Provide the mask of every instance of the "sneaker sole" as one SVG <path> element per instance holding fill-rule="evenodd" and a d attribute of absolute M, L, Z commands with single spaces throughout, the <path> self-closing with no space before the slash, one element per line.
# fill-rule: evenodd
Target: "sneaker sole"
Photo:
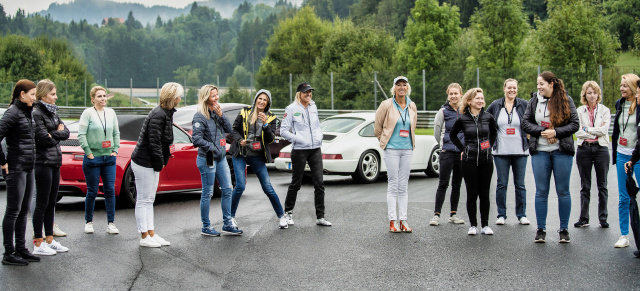
<path fill-rule="evenodd" d="M 450 223 L 459 224 L 464 224 L 464 221 L 456 221 L 458 222 L 454 221 L 449 221 Z"/>
<path fill-rule="evenodd" d="M 583 225 L 578 226 L 574 225 L 574 227 L 579 228 L 591 226 L 589 224 L 585 224 Z"/>
<path fill-rule="evenodd" d="M 321 224 L 317 224 L 315 225 L 321 226 L 325 226 L 329 227 L 333 225 Z"/>
<path fill-rule="evenodd" d="M 438 226 L 439 224 L 439 222 L 433 223 L 435 222 L 430 222 L 430 225 L 433 226 Z"/>
<path fill-rule="evenodd" d="M 488 233 L 482 232 L 483 235 L 493 235 L 493 233 Z"/>
<path fill-rule="evenodd" d="M 625 248 L 629 246 L 628 243 L 627 245 L 619 246 L 614 245 L 615 248 Z"/>
<path fill-rule="evenodd" d="M 244 233 L 236 233 L 225 231 L 221 231 L 222 234 L 228 235 L 239 236 L 243 234 Z"/>
<path fill-rule="evenodd" d="M 85 229 L 85 233 L 88 234 L 92 234 L 95 232 L 93 231 L 86 231 Z"/>
<path fill-rule="evenodd" d="M 64 253 L 69 251 L 67 250 L 59 250 L 53 249 L 58 253 Z"/>
<path fill-rule="evenodd" d="M 50 253 L 52 254 L 46 253 L 33 253 L 33 255 L 44 256 L 52 256 L 57 254 L 57 252 L 55 253 Z"/>
<path fill-rule="evenodd" d="M 28 261 L 27 263 L 16 263 L 10 262 L 3 260 L 2 263 L 4 265 L 22 266 L 26 266 L 28 265 Z"/>
<path fill-rule="evenodd" d="M 162 246 L 160 245 L 156 245 L 158 246 L 154 245 L 153 246 L 151 245 L 141 245 L 143 244 L 139 245 L 142 247 L 155 248 L 159 248 Z"/>
<path fill-rule="evenodd" d="M 279 229 L 287 229 L 288 228 L 288 224 L 287 226 L 279 226 Z"/>
<path fill-rule="evenodd" d="M 202 232 L 201 231 L 201 235 L 205 236 L 218 237 L 221 235 L 219 234 L 210 234 Z"/>
<path fill-rule="evenodd" d="M 560 240 L 559 243 L 570 243 L 570 240 Z"/>
<path fill-rule="evenodd" d="M 545 239 L 537 239 L 536 238 L 535 243 L 545 243 Z"/>

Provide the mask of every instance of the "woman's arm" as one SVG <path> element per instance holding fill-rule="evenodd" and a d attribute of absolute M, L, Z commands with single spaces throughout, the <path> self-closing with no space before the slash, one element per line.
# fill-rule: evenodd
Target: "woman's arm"
<path fill-rule="evenodd" d="M 460 131 L 462 130 L 463 126 L 461 118 L 459 117 L 455 122 L 453 125 L 449 134 L 450 139 L 455 146 L 462 152 L 464 152 L 464 146 L 457 136 Z"/>

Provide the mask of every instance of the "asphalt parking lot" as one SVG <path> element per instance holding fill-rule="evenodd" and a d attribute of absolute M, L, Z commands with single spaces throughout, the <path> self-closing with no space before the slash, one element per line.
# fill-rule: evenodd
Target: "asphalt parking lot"
<path fill-rule="evenodd" d="M 507 223 L 503 226 L 495 226 L 495 173 L 493 179 L 490 224 L 496 235 L 469 236 L 464 187 L 459 204 L 459 214 L 467 223 L 463 225 L 443 223 L 438 227 L 428 226 L 433 210 L 438 178 L 428 178 L 422 173 L 412 174 L 409 186 L 409 222 L 415 231 L 411 234 L 389 234 L 386 213 L 386 180 L 366 185 L 354 184 L 350 177 L 326 176 L 326 218 L 333 223 L 332 227 L 316 227 L 313 203 L 313 187 L 305 184 L 299 194 L 294 216 L 295 225 L 283 231 L 277 228 L 277 219 L 255 176 L 250 175 L 236 218 L 245 232 L 243 236 L 204 237 L 200 235 L 199 192 L 159 195 L 155 205 L 156 232 L 171 242 L 172 246 L 153 249 L 139 247 L 133 209 L 116 209 L 116 223 L 120 230 L 119 236 L 106 234 L 106 216 L 102 198 L 97 201 L 95 218 L 96 234 L 83 234 L 84 203 L 82 198 L 65 197 L 58 203 L 56 221 L 69 236 L 57 239 L 71 250 L 25 267 L 0 266 L 1 290 L 51 289 L 56 290 L 166 290 L 206 288 L 216 290 L 375 290 L 476 289 L 639 289 L 640 260 L 632 255 L 636 241 L 631 240 L 632 247 L 617 250 L 613 246 L 619 236 L 615 168 L 609 172 L 609 230 L 593 225 L 579 230 L 572 226 L 579 216 L 579 176 L 574 164 L 571 181 L 572 207 L 570 226 L 571 244 L 559 244 L 557 231 L 559 224 L 555 191 L 550 196 L 546 244 L 535 244 L 534 180 L 530 167 L 527 172 L 527 213 L 532 223 L 528 226 L 518 225 L 514 215 L 513 184 L 509 186 Z M 291 174 L 271 170 L 269 175 L 283 204 Z M 221 229 L 220 199 L 212 199 L 211 216 L 214 227 Z M 0 214 L 5 213 L 6 190 L 0 187 Z M 592 198 L 591 217 L 597 217 L 596 199 Z M 448 196 L 442 211 L 449 212 Z M 31 237 L 31 222 L 27 234 Z"/>

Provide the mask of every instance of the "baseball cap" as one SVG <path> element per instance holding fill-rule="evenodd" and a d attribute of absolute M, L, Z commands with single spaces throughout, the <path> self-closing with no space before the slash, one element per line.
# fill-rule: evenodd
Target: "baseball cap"
<path fill-rule="evenodd" d="M 406 77 L 402 76 L 399 76 L 395 78 L 393 82 L 394 85 L 398 83 L 397 82 L 402 80 L 403 81 L 407 83 L 409 83 L 408 79 Z"/>
<path fill-rule="evenodd" d="M 316 89 L 312 88 L 308 82 L 301 82 L 297 87 L 296 92 L 306 92 L 310 90 L 314 90 Z"/>

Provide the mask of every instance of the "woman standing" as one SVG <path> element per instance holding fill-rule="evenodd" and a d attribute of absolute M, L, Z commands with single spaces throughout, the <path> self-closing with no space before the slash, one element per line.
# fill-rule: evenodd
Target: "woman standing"
<path fill-rule="evenodd" d="M 638 82 L 640 79 L 636 74 L 627 74 L 622 76 L 620 86 L 621 98 L 615 103 L 616 113 L 614 120 L 614 127 L 612 135 L 612 163 L 616 165 L 618 185 L 619 201 L 618 209 L 619 217 L 619 225 L 621 233 L 621 237 L 613 246 L 617 248 L 623 248 L 629 246 L 629 208 L 630 198 L 625 183 L 627 176 L 624 169 L 624 164 L 630 160 L 634 148 L 638 140 L 638 136 L 636 130 L 640 121 L 640 110 L 636 110 L 639 101 L 636 97 L 638 90 Z M 640 180 L 640 164 L 635 164 L 634 169 L 636 180 Z"/>
<path fill-rule="evenodd" d="M 463 153 L 461 166 L 467 192 L 467 209 L 471 226 L 468 231 L 469 236 L 478 234 L 477 223 L 477 211 L 476 200 L 480 199 L 481 234 L 492 235 L 493 231 L 488 225 L 490 205 L 490 197 L 489 193 L 491 180 L 493 172 L 493 158 L 490 147 L 495 144 L 497 132 L 496 122 L 492 115 L 484 111 L 485 102 L 482 88 L 474 88 L 467 91 L 463 97 L 459 106 L 462 115 L 453 124 L 450 134 L 451 141 Z M 464 144 L 457 138 L 459 131 L 464 133 Z"/>
<path fill-rule="evenodd" d="M 216 177 L 222 190 L 221 205 L 224 225 L 221 232 L 233 235 L 240 235 L 244 232 L 233 225 L 231 213 L 232 186 L 229 167 L 226 158 L 226 142 L 225 133 L 230 133 L 232 129 L 231 124 L 218 103 L 218 87 L 211 85 L 204 85 L 200 90 L 197 111 L 193 119 L 193 145 L 199 148 L 196 163 L 201 175 L 202 189 L 200 207 L 203 226 L 201 234 L 207 236 L 217 236 L 221 235 L 211 225 L 209 217 L 210 200 L 213 193 L 213 188 Z"/>
<path fill-rule="evenodd" d="M 232 156 L 236 183 L 233 193 L 231 208 L 231 217 L 236 227 L 235 215 L 241 197 L 245 189 L 246 177 L 246 165 L 249 164 L 259 180 L 263 190 L 269 199 L 274 210 L 279 220 L 279 228 L 288 228 L 288 223 L 279 199 L 269 180 L 268 172 L 266 167 L 266 163 L 274 163 L 268 145 L 275 141 L 275 136 L 277 117 L 270 111 L 271 93 L 267 90 L 261 89 L 256 94 L 252 106 L 243 108 L 238 115 L 233 125 L 233 144 L 231 145 L 230 152 Z"/>
<path fill-rule="evenodd" d="M 0 141 L 6 138 L 7 148 L 7 155 L 0 152 L 0 167 L 6 180 L 7 203 L 2 225 L 3 235 L 3 242 L 5 250 L 2 263 L 6 265 L 26 265 L 30 262 L 39 262 L 40 258 L 32 254 L 26 249 L 25 236 L 30 201 L 34 191 L 34 173 L 35 149 L 34 126 L 32 122 L 32 107 L 36 100 L 36 84 L 29 80 L 23 79 L 18 81 L 13 89 L 11 105 L 0 120 Z"/>
<path fill-rule="evenodd" d="M 559 243 L 570 243 L 568 227 L 571 206 L 571 200 L 569 186 L 571 170 L 575 151 L 572 135 L 579 130 L 579 120 L 573 100 L 566 93 L 563 81 L 559 79 L 551 72 L 545 71 L 540 74 L 537 79 L 537 86 L 538 92 L 533 93 L 523 119 L 522 129 L 531 136 L 529 146 L 536 187 L 535 205 L 537 228 L 535 242 L 544 243 L 546 236 L 546 221 L 551 174 L 553 173 L 557 194 L 560 220 Z"/>
<path fill-rule="evenodd" d="M 384 151 L 384 158 L 387 170 L 388 180 L 387 194 L 389 226 L 389 232 L 413 232 L 407 222 L 408 196 L 408 183 L 413 152 L 415 145 L 415 131 L 417 123 L 417 108 L 410 98 L 411 88 L 406 77 L 400 76 L 395 78 L 391 90 L 393 97 L 382 102 L 376 112 L 374 130 L 374 135 L 380 140 L 380 146 Z M 397 207 L 399 211 L 399 222 L 397 214 Z"/>
<path fill-rule="evenodd" d="M 522 130 L 521 122 L 528 104 L 525 100 L 516 97 L 518 92 L 518 82 L 514 79 L 507 79 L 504 83 L 503 89 L 505 97 L 494 101 L 487 109 L 487 112 L 492 114 L 496 121 L 497 127 L 497 140 L 492 149 L 492 152 L 497 173 L 496 202 L 498 210 L 497 225 L 504 225 L 507 217 L 506 212 L 506 195 L 509 178 L 509 169 L 512 169 L 515 188 L 515 194 L 516 216 L 520 224 L 529 225 L 530 223 L 526 216 L 526 190 L 524 182 L 527 160 L 529 153 L 529 147 L 527 135 Z"/>
<path fill-rule="evenodd" d="M 460 189 L 462 180 L 460 152 L 456 146 L 451 142 L 450 135 L 451 128 L 459 115 L 458 105 L 462 94 L 462 87 L 457 83 L 451 83 L 447 89 L 447 100 L 435 116 L 434 127 L 434 134 L 441 150 L 439 158 L 440 171 L 439 174 L 439 182 L 436 194 L 434 216 L 430 221 L 430 225 L 437 226 L 440 222 L 440 216 L 446 193 L 451 177 L 450 216 L 448 221 L 457 224 L 461 224 L 465 222 L 457 216 L 457 210 L 460 194 Z M 462 132 L 458 133 L 458 138 L 464 143 L 464 136 Z"/>
<path fill-rule="evenodd" d="M 173 133 L 173 116 L 176 106 L 180 103 L 184 90 L 180 84 L 171 82 L 163 85 L 160 95 L 160 104 L 149 113 L 143 124 L 138 141 L 131 158 L 131 168 L 134 174 L 137 194 L 135 210 L 135 214 L 138 230 L 141 234 L 140 246 L 147 247 L 169 246 L 171 244 L 155 233 L 153 204 L 155 200 L 160 171 L 166 166 L 172 153 Z"/>
<path fill-rule="evenodd" d="M 62 164 L 62 156 L 59 141 L 69 139 L 69 131 L 56 113 L 58 108 L 55 104 L 57 97 L 55 84 L 46 78 L 38 83 L 36 89 L 36 97 L 38 101 L 34 104 L 32 113 L 35 124 L 36 156 L 35 166 L 36 186 L 36 204 L 33 213 L 34 245 L 34 255 L 54 255 L 58 252 L 67 252 L 69 249 L 53 239 L 54 233 L 54 218 L 60 180 L 60 168 Z M 42 230 L 44 225 L 46 240 L 43 244 Z"/>
<path fill-rule="evenodd" d="M 87 195 L 85 201 L 85 233 L 94 233 L 93 216 L 96 197 L 98 193 L 100 178 L 102 178 L 107 216 L 107 233 L 118 234 L 118 230 L 114 223 L 115 209 L 115 190 L 116 156 L 118 152 L 120 141 L 120 135 L 118 121 L 114 110 L 106 107 L 107 102 L 106 89 L 100 86 L 95 86 L 90 90 L 91 101 L 94 106 L 83 111 L 79 121 L 78 140 L 85 154 L 83 162 L 83 170 L 87 185 Z"/>
<path fill-rule="evenodd" d="M 607 207 L 608 194 L 607 183 L 607 177 L 609 170 L 610 155 L 608 151 L 609 137 L 608 133 L 611 120 L 610 110 L 602 104 L 599 104 L 602 100 L 600 87 L 595 81 L 588 81 L 582 85 L 581 100 L 582 105 L 577 110 L 580 123 L 580 129 L 576 132 L 578 146 L 576 156 L 576 161 L 581 180 L 581 209 L 579 221 L 574 224 L 575 227 L 584 227 L 589 226 L 589 210 L 592 168 L 595 168 L 598 191 L 598 215 L 600 226 L 606 228 L 608 227 L 607 218 L 608 214 Z"/>

